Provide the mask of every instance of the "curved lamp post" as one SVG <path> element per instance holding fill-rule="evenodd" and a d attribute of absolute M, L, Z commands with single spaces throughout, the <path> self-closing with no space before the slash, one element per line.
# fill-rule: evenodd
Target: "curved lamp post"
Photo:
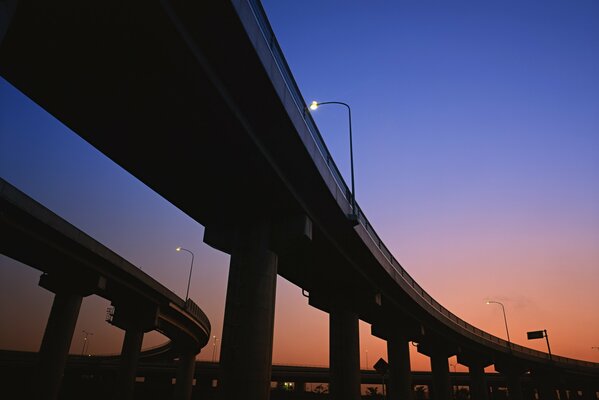
<path fill-rule="evenodd" d="M 511 343 L 509 333 L 507 322 L 504 305 L 501 302 L 488 300 L 486 303 L 487 304 L 492 304 L 490 303 L 498 304 L 501 306 L 503 313 L 504 320 L 506 329 L 508 344 L 509 347 L 511 347 Z"/>
<path fill-rule="evenodd" d="M 85 330 L 82 330 L 83 334 L 85 335 L 81 355 L 85 355 L 85 350 L 89 348 L 88 336 L 90 336 L 94 334 Z"/>
<path fill-rule="evenodd" d="M 215 362 L 216 348 L 216 343 L 218 339 L 217 337 L 213 335 L 213 345 L 212 360 L 213 364 Z"/>
<path fill-rule="evenodd" d="M 194 253 L 191 251 L 187 249 L 181 247 L 177 247 L 176 250 L 176 251 L 180 252 L 181 251 L 185 251 L 191 254 L 191 263 L 188 281 L 186 296 L 185 300 L 187 301 L 189 297 L 188 298 L 190 283 L 192 273 L 194 258 Z"/>
<path fill-rule="evenodd" d="M 347 103 L 334 101 L 321 102 L 313 101 L 310 106 L 310 110 L 316 110 L 320 105 L 335 104 L 344 106 L 348 109 L 349 123 L 349 132 L 350 154 L 351 183 L 351 198 L 350 200 L 352 211 L 351 217 L 354 222 L 357 222 L 357 217 L 355 203 L 355 190 L 354 177 L 353 154 L 352 131 L 352 127 L 351 108 Z"/>

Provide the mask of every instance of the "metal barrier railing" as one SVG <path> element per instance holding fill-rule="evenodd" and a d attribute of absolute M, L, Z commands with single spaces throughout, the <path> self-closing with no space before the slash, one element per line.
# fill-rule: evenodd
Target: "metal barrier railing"
<path fill-rule="evenodd" d="M 185 301 L 184 306 L 185 310 L 190 313 L 193 317 L 209 330 L 211 325 L 207 317 L 200 307 L 194 302 L 189 298 Z"/>
<path fill-rule="evenodd" d="M 345 199 L 350 203 L 351 195 L 349 187 L 345 182 L 326 145 L 322 136 L 306 106 L 306 103 L 287 63 L 263 8 L 259 0 L 247 0 L 255 19 L 268 46 L 279 71 L 286 85 L 288 91 L 304 121 L 309 132 L 327 165 L 338 187 L 344 195 Z M 407 285 L 426 303 L 431 306 L 438 316 L 447 320 L 459 329 L 464 330 L 484 340 L 503 347 L 508 351 L 515 351 L 544 359 L 549 359 L 549 354 L 508 342 L 481 330 L 469 324 L 442 306 L 423 290 L 393 256 L 374 229 L 357 203 L 355 212 L 358 216 L 358 221 L 366 231 L 381 253 Z M 552 359 L 561 363 L 578 366 L 599 368 L 599 363 L 589 362 L 552 355 Z"/>

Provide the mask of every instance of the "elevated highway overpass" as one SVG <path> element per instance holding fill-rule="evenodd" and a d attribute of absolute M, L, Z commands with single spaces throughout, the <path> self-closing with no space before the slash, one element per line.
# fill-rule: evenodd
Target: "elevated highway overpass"
<path fill-rule="evenodd" d="M 3 77 L 95 147 L 205 227 L 204 242 L 231 255 L 221 355 L 224 398 L 268 399 L 271 371 L 272 333 L 277 273 L 309 293 L 310 304 L 330 313 L 330 347 L 331 391 L 333 398 L 356 399 L 360 392 L 358 318 L 372 324 L 374 334 L 387 340 L 391 375 L 389 394 L 392 399 L 410 397 L 409 341 L 417 342 L 419 351 L 431 357 L 434 399 L 449 399 L 450 385 L 447 357 L 455 355 L 470 368 L 475 398 L 486 399 L 483 368 L 492 364 L 509 378 L 510 398 L 523 399 L 520 380 L 525 374 L 534 376 L 542 400 L 551 399 L 559 382 L 573 380 L 591 400 L 595 394 L 599 365 L 543 353 L 509 343 L 463 321 L 429 296 L 390 253 L 358 205 L 357 222 L 351 217 L 350 193 L 311 117 L 258 0 L 207 2 L 177 0 L 117 2 L 112 0 L 96 6 L 73 1 L 47 2 L 20 0 L 0 46 L 0 72 Z"/>
<path fill-rule="evenodd" d="M 43 272 L 38 284 L 56 294 L 40 349 L 37 368 L 27 387 L 35 392 L 20 394 L 32 398 L 57 398 L 67 357 L 83 297 L 94 294 L 110 300 L 114 311 L 110 316 L 109 322 L 126 331 L 122 354 L 114 359 L 121 366 L 113 398 L 131 398 L 134 381 L 144 333 L 155 329 L 171 340 L 160 348 L 147 352 L 146 357 L 159 357 L 163 359 L 178 359 L 179 373 L 176 398 L 188 398 L 191 388 L 195 357 L 206 344 L 210 336 L 210 322 L 204 313 L 191 299 L 183 300 L 141 270 L 29 197 L 0 177 L 0 253 Z"/>
<path fill-rule="evenodd" d="M 89 356 L 70 355 L 65 370 L 65 381 L 61 398 L 66 400 L 85 398 L 91 400 L 104 399 L 110 396 L 109 387 L 118 372 L 119 355 L 99 355 Z M 313 399 L 329 399 L 328 386 L 330 379 L 329 369 L 325 367 L 285 365 L 273 365 L 271 381 L 271 398 L 292 400 Z M 169 398 L 172 394 L 177 374 L 177 364 L 171 359 L 159 356 L 155 353 L 165 349 L 163 345 L 157 348 L 142 351 L 136 375 L 136 398 L 148 400 Z M 33 369 L 38 353 L 0 350 L 0 387 L 4 396 L 11 398 L 19 397 L 20 389 L 25 383 L 25 378 Z M 196 361 L 192 398 L 199 398 L 209 400 L 218 399 L 219 381 L 219 363 L 200 361 Z M 387 379 L 375 370 L 361 370 L 362 398 L 367 399 L 377 398 L 368 395 L 367 387 L 377 387 L 380 399 L 383 392 L 383 382 L 387 386 Z M 486 378 L 491 400 L 505 400 L 506 378 L 500 373 L 487 373 Z M 413 371 L 413 391 L 416 397 L 423 398 L 432 382 L 431 371 Z M 471 385 L 469 373 L 460 372 L 451 374 L 452 385 L 455 393 Z M 529 377 L 522 382 L 524 392 L 531 390 L 531 381 Z M 570 398 L 576 397 L 572 394 Z"/>

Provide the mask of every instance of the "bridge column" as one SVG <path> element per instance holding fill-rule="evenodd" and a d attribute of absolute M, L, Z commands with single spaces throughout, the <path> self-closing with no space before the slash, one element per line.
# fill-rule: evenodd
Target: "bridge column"
<path fill-rule="evenodd" d="M 57 399 L 69 350 L 83 297 L 83 295 L 59 291 L 55 295 L 53 303 L 39 352 L 39 359 L 34 387 L 35 394 L 34 399 Z"/>
<path fill-rule="evenodd" d="M 488 366 L 493 365 L 491 360 L 479 355 L 470 353 L 460 353 L 458 356 L 458 361 L 460 364 L 468 366 L 470 378 L 470 388 L 471 398 L 478 400 L 489 400 L 489 390 L 485 372 L 484 369 Z"/>
<path fill-rule="evenodd" d="M 495 362 L 495 369 L 501 373 L 505 376 L 508 390 L 508 398 L 511 400 L 524 400 L 524 398 L 521 381 L 521 377 L 527 370 L 527 368 L 520 364 L 515 362 L 504 361 L 502 362 Z"/>
<path fill-rule="evenodd" d="M 3 4 L 0 8 L 0 45 L 8 28 L 13 17 L 17 6 L 18 0 L 3 0 L 0 4 Z"/>
<path fill-rule="evenodd" d="M 177 373 L 174 400 L 187 400 L 191 399 L 196 361 L 196 354 L 193 350 L 189 352 L 182 352 L 179 357 L 177 368 Z"/>
<path fill-rule="evenodd" d="M 272 350 L 277 272 L 277 255 L 270 250 L 270 240 L 271 230 L 268 222 L 262 222 L 236 229 L 231 245 L 231 256 L 225 307 L 224 322 L 221 346 L 221 367 L 222 391 L 226 400 L 265 400 L 269 398 L 272 361 Z"/>
<path fill-rule="evenodd" d="M 521 378 L 520 380 L 521 374 L 519 371 L 509 370 L 505 374 L 507 383 L 508 391 L 508 395 L 510 400 L 524 400 L 522 389 Z"/>
<path fill-rule="evenodd" d="M 139 326 L 133 326 L 126 330 L 125 336 L 122 347 L 120 363 L 116 386 L 116 398 L 119 400 L 125 400 L 133 398 L 134 387 L 137 367 L 141 350 L 143 340 L 144 332 Z"/>
<path fill-rule="evenodd" d="M 337 304 L 331 307 L 329 314 L 330 318 L 330 391 L 333 400 L 361 400 L 361 382 L 359 352 L 359 324 L 357 314 L 342 305 Z"/>
<path fill-rule="evenodd" d="M 560 376 L 551 370 L 538 368 L 531 371 L 532 383 L 538 392 L 540 400 L 558 400 L 558 395 L 560 400 L 567 400 L 566 392 L 564 388 L 560 388 Z"/>
<path fill-rule="evenodd" d="M 55 297 L 46 327 L 39 353 L 39 359 L 35 375 L 36 384 L 31 388 L 34 399 L 55 399 L 58 395 L 67 358 L 83 297 L 92 293 L 97 288 L 105 288 L 106 280 L 101 277 L 92 275 L 63 276 L 45 273 L 40 276 L 39 285 L 44 288 L 55 293 Z"/>
<path fill-rule="evenodd" d="M 385 326 L 385 322 L 377 323 L 371 325 L 371 333 L 375 336 L 387 341 L 387 358 L 389 361 L 389 367 L 388 371 L 389 377 L 389 382 L 387 395 L 387 399 L 392 400 L 412 400 L 414 396 L 414 392 L 412 388 L 412 372 L 410 366 L 410 332 L 409 327 L 412 322 L 408 322 L 405 318 L 400 318 L 402 321 L 400 326 Z"/>
<path fill-rule="evenodd" d="M 114 300 L 112 304 L 116 304 L 113 316 L 107 321 L 120 328 L 125 330 L 125 336 L 123 342 L 115 390 L 115 398 L 119 400 L 133 399 L 136 373 L 143 340 L 144 333 L 157 328 L 158 308 L 139 299 L 131 298 Z"/>
<path fill-rule="evenodd" d="M 418 351 L 430 357 L 432 374 L 432 393 L 434 400 L 451 400 L 452 394 L 451 379 L 450 379 L 448 358 L 455 354 L 455 351 L 453 350 L 447 345 L 442 344 L 442 339 L 436 338 L 428 338 L 427 341 L 418 345 Z"/>
<path fill-rule="evenodd" d="M 582 388 L 582 398 L 585 400 L 597 400 L 597 393 L 596 387 L 599 385 L 590 383 L 586 383 Z"/>
<path fill-rule="evenodd" d="M 412 378 L 410 362 L 409 345 L 409 341 L 405 333 L 397 331 L 391 334 L 387 341 L 387 348 L 389 364 L 389 377 L 388 400 L 413 400 Z"/>

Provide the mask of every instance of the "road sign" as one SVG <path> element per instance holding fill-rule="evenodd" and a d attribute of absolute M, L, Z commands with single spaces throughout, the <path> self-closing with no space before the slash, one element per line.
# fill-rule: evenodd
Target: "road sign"
<path fill-rule="evenodd" d="M 373 366 L 375 370 L 381 374 L 385 374 L 387 372 L 388 368 L 388 364 L 384 359 L 380 358 Z"/>
<path fill-rule="evenodd" d="M 543 338 L 544 336 L 544 331 L 542 330 L 538 331 L 535 331 L 527 332 L 527 336 L 529 340 L 532 339 L 536 339 Z"/>

